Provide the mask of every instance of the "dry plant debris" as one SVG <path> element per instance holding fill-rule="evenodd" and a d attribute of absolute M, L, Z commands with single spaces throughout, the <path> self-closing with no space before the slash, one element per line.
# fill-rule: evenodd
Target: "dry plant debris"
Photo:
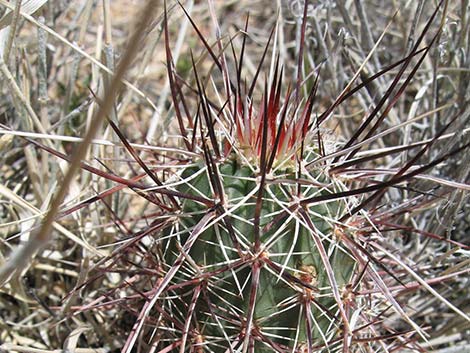
<path fill-rule="evenodd" d="M 0 351 L 9 352 L 460 352 L 470 351 L 469 286 L 470 257 L 468 192 L 470 185 L 469 117 L 470 113 L 470 3 L 466 1 L 306 1 L 300 0 L 256 1 L 0 0 Z"/>

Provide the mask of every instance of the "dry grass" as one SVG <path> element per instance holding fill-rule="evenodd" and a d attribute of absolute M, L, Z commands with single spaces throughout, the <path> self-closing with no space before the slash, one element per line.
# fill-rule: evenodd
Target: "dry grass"
<path fill-rule="evenodd" d="M 0 262 L 4 271 L 0 293 L 0 348 L 7 352 L 59 352 L 62 348 L 76 353 L 120 351 L 139 313 L 130 299 L 94 310 L 85 310 L 93 301 L 108 296 L 115 298 L 142 294 L 130 290 L 137 275 L 128 270 L 128 263 L 120 258 L 108 259 L 128 238 L 152 224 L 155 207 L 123 184 L 115 183 L 80 168 L 80 159 L 90 166 L 137 183 L 144 175 L 108 124 L 100 125 L 106 117 L 117 124 L 149 167 L 161 167 L 186 157 L 175 116 L 167 74 L 163 30 L 163 1 L 154 1 L 149 23 L 139 32 L 139 24 L 146 24 L 139 12 L 147 2 L 134 0 L 108 0 L 40 1 L 22 0 L 25 11 L 0 20 L 3 59 L 0 63 Z M 328 1 L 314 1 L 309 10 L 301 78 L 322 70 L 316 108 L 321 112 L 331 104 L 363 64 L 360 77 L 365 78 L 407 55 L 434 8 L 434 1 Z M 385 149 L 430 139 L 456 115 L 455 121 L 426 156 L 425 163 L 469 142 L 470 10 L 468 1 L 449 1 L 443 29 L 435 46 L 396 105 L 391 109 L 376 133 L 388 132 L 368 142 L 357 156 L 365 156 Z M 417 264 L 428 263 L 420 275 L 428 280 L 435 275 L 440 279 L 432 287 L 464 313 L 470 313 L 468 283 L 470 252 L 451 243 L 431 240 L 425 234 L 432 233 L 469 246 L 470 220 L 467 195 L 470 188 L 470 153 L 467 149 L 438 165 L 407 188 L 390 189 L 384 199 L 390 209 L 418 193 L 437 193 L 440 197 L 402 217 L 405 226 L 423 231 L 419 237 L 404 230 L 390 241 L 402 249 L 402 255 Z M 296 82 L 301 28 L 300 1 L 261 1 L 213 1 L 223 36 L 233 37 L 234 48 L 240 51 L 246 12 L 250 14 L 249 35 L 244 61 L 247 77 L 253 77 L 273 27 L 275 50 L 279 52 L 287 81 Z M 402 290 L 414 320 L 433 331 L 422 346 L 434 352 L 446 353 L 470 351 L 469 323 L 422 287 L 411 295 Z M 336 143 L 345 143 L 351 136 L 353 129 L 387 89 L 398 69 L 393 69 L 372 82 L 336 110 L 324 129 L 336 136 Z M 207 52 L 179 6 L 169 0 L 169 27 L 173 57 L 179 74 L 190 81 L 192 68 L 190 52 L 194 53 L 197 67 L 206 72 L 213 69 L 205 58 Z M 216 49 L 214 28 L 207 2 L 187 0 L 183 5 L 210 45 Z M 408 156 L 406 151 L 397 157 L 384 156 L 377 164 L 387 166 L 388 171 L 400 168 Z M 33 141 L 72 157 L 72 165 L 36 145 Z M 132 261 L 150 263 L 144 244 Z M 1 0 L 0 9 L 14 8 L 14 3 Z M 15 257 L 14 251 L 18 246 L 28 250 Z M 398 325 L 399 318 L 391 314 L 390 325 Z M 157 268 L 146 268 L 150 275 L 157 275 Z M 266 60 L 265 72 L 269 73 L 271 60 Z M 139 39 L 132 39 L 130 47 L 129 38 L 137 31 Z M 142 342 L 141 351 L 151 351 Z"/>

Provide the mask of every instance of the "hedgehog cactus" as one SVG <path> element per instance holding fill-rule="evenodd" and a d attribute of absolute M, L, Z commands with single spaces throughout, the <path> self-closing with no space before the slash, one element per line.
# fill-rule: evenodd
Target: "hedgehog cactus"
<path fill-rule="evenodd" d="M 203 145 L 205 159 L 184 169 L 176 189 L 187 197 L 182 203 L 182 213 L 164 247 L 164 261 L 171 265 L 184 255 L 186 262 L 185 269 L 173 278 L 174 285 L 196 278 L 196 291 L 189 295 L 187 285 L 178 295 L 188 298 L 180 308 L 187 325 L 185 329 L 195 331 L 215 346 L 214 351 L 226 351 L 230 345 L 252 347 L 257 352 L 270 352 L 277 347 L 300 347 L 309 341 L 318 343 L 336 336 L 342 321 L 348 323 L 343 296 L 356 268 L 356 261 L 340 241 L 337 230 L 342 224 L 337 219 L 357 202 L 354 197 L 328 200 L 329 196 L 346 189 L 342 183 L 328 176 L 326 166 L 306 167 L 318 159 L 320 146 L 311 133 L 307 133 L 312 106 L 312 95 L 302 109 L 286 123 L 287 111 L 293 108 L 288 94 L 283 104 L 280 103 L 280 88 L 274 77 L 271 89 L 258 112 L 252 107 L 242 108 L 240 95 L 237 99 L 239 109 L 233 123 L 236 137 L 228 143 L 222 156 L 213 155 L 218 146 L 210 151 L 207 145 Z M 309 204 L 299 201 L 310 198 L 322 198 L 326 201 Z M 341 319 L 336 319 L 339 310 Z"/>

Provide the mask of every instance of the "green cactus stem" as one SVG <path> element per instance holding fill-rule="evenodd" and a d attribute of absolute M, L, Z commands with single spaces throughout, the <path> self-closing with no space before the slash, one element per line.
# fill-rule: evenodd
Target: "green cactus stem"
<path fill-rule="evenodd" d="M 295 211 L 295 201 L 299 185 L 292 169 L 277 170 L 265 186 L 259 223 L 261 231 L 259 249 L 255 248 L 255 231 L 256 197 L 259 186 L 259 177 L 251 166 L 244 165 L 233 153 L 217 165 L 217 173 L 222 189 L 222 195 L 218 195 L 210 181 L 205 163 L 199 163 L 184 170 L 180 177 L 187 181 L 178 187 L 178 191 L 193 196 L 212 195 L 222 201 L 223 214 L 199 236 L 186 257 L 202 274 L 208 290 L 208 298 L 199 303 L 194 315 L 203 336 L 225 351 L 229 342 L 224 342 L 224 336 L 242 336 L 247 323 L 240 320 L 234 322 L 232 316 L 245 317 L 252 311 L 254 332 L 258 332 L 259 340 L 255 345 L 257 352 L 272 351 L 266 341 L 286 347 L 292 347 L 306 341 L 309 334 L 318 341 L 337 332 L 342 323 L 335 318 L 337 309 L 329 280 L 314 237 L 319 238 L 327 254 L 338 288 L 343 288 L 350 280 L 355 268 L 355 261 L 339 244 L 335 235 L 335 221 L 348 205 L 345 199 L 311 206 L 302 212 Z M 206 206 L 187 198 L 182 205 L 182 212 L 174 229 L 176 235 L 168 238 L 170 244 L 165 245 L 165 261 L 172 264 L 194 228 L 208 211 Z M 332 194 L 338 186 L 322 174 L 300 187 L 302 197 Z M 184 304 L 179 307 L 184 317 L 192 296 L 187 295 Z M 175 284 L 184 279 L 176 277 Z M 271 338 L 267 341 L 262 339 L 263 335 Z M 257 295 L 251 295 L 254 287 Z M 305 328 L 308 321 L 312 327 Z M 195 271 L 188 266 L 188 272 Z"/>

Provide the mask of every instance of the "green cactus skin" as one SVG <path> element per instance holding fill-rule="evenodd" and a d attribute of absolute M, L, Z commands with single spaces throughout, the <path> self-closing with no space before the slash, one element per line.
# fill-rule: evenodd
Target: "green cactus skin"
<path fill-rule="evenodd" d="M 238 317 L 245 317 L 253 304 L 250 300 L 250 292 L 254 274 L 255 258 L 259 258 L 260 268 L 253 318 L 255 329 L 260 334 L 254 348 L 256 352 L 272 352 L 274 348 L 266 343 L 291 348 L 307 341 L 307 335 L 305 311 L 308 305 L 312 317 L 310 331 L 314 340 L 321 344 L 322 337 L 334 335 L 341 323 L 336 318 L 336 306 L 318 249 L 312 237 L 312 232 L 296 213 L 282 216 L 281 212 L 291 206 L 297 189 L 293 170 L 277 171 L 272 179 L 265 187 L 260 220 L 261 236 L 261 248 L 257 257 L 254 253 L 254 220 L 257 189 L 256 175 L 251 168 L 232 156 L 218 164 L 218 170 L 223 187 L 225 207 L 229 214 L 210 226 L 200 235 L 188 254 L 202 273 L 214 273 L 206 279 L 211 293 L 208 299 L 200 301 L 194 315 L 200 331 L 206 342 L 214 341 L 214 345 L 208 345 L 215 351 L 225 352 L 229 343 L 223 337 L 242 337 L 245 323 L 230 323 L 230 311 L 236 312 Z M 317 233 L 321 236 L 339 287 L 343 288 L 350 280 L 356 264 L 349 255 L 339 248 L 334 235 L 334 220 L 345 207 L 345 201 L 335 201 L 310 207 L 308 213 Z M 180 235 L 171 237 L 166 252 L 166 263 L 173 263 L 192 230 L 207 211 L 207 207 L 187 198 L 183 203 L 178 229 Z M 214 194 L 210 182 L 203 163 L 185 169 L 180 177 L 188 182 L 179 186 L 178 191 L 195 196 Z M 303 197 L 330 193 L 327 187 L 307 185 L 300 188 Z M 179 307 L 184 318 L 188 314 L 186 309 L 190 306 L 191 296 L 187 295 L 185 304 Z M 233 240 L 235 235 L 241 252 L 237 250 Z M 234 234 L 230 235 L 226 225 L 233 229 Z M 220 314 L 220 322 L 213 319 Z M 261 339 L 261 335 L 267 336 L 269 340 Z M 235 264 L 229 270 L 228 264 Z M 246 195 L 254 195 L 247 200 Z M 176 279 L 174 283 L 178 283 L 182 279 Z"/>

